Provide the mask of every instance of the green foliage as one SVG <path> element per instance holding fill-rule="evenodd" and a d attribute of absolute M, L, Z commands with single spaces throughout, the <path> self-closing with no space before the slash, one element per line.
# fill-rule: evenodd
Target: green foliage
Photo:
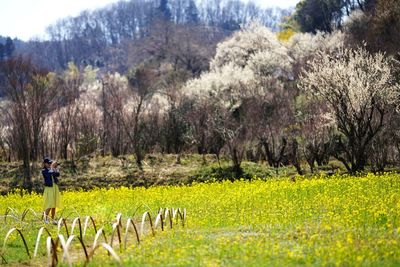
<path fill-rule="evenodd" d="M 296 6 L 296 11 L 294 15 L 294 19 L 299 26 L 301 31 L 306 32 L 311 32 L 315 33 L 318 31 L 331 32 L 335 29 L 331 26 L 334 25 L 337 27 L 341 25 L 342 15 L 342 10 L 344 6 L 344 2 L 340 0 L 301 0 Z"/>
<path fill-rule="evenodd" d="M 173 105 L 169 108 L 164 118 L 162 129 L 164 140 L 164 144 L 163 145 L 166 149 L 166 153 L 181 153 L 186 143 L 188 142 L 187 138 L 190 129 L 190 125 L 185 116 L 189 112 L 192 104 L 186 101 L 181 103 L 177 106 Z"/>
<path fill-rule="evenodd" d="M 228 180 L 232 181 L 237 180 L 236 173 L 234 167 L 224 160 L 223 163 L 219 164 L 215 163 L 208 166 L 200 167 L 192 171 L 191 175 L 189 177 L 188 182 L 196 182 L 217 181 L 221 181 Z M 265 180 L 268 179 L 292 176 L 296 174 L 296 170 L 292 167 L 271 168 L 271 167 L 261 164 L 250 162 L 243 162 L 241 166 L 243 170 L 243 175 L 239 178 L 248 180 L 259 179 Z"/>

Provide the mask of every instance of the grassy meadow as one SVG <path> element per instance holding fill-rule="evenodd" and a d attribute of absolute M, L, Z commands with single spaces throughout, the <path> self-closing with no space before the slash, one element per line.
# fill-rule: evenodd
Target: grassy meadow
<path fill-rule="evenodd" d="M 297 266 L 302 265 L 325 266 L 400 266 L 400 174 L 386 174 L 378 176 L 369 174 L 355 177 L 344 175 L 305 177 L 271 179 L 267 180 L 249 180 L 197 183 L 186 185 L 98 189 L 87 191 L 62 191 L 62 206 L 57 216 L 65 218 L 70 228 L 74 217 L 93 216 L 98 228 L 104 227 L 106 235 L 110 236 L 117 213 L 122 213 L 122 232 L 125 232 L 126 219 L 133 218 L 139 225 L 143 213 L 149 210 L 154 220 L 159 208 L 186 208 L 187 215 L 184 228 L 177 222 L 172 228 L 156 229 L 154 237 L 149 231 L 143 233 L 139 246 L 132 238 L 128 239 L 126 248 L 114 241 L 113 246 L 123 265 L 130 266 Z M 43 224 L 38 216 L 29 211 L 21 221 L 21 214 L 27 207 L 40 212 L 42 203 L 41 194 L 23 194 L 16 192 L 0 197 L 1 216 L 8 206 L 14 208 L 1 218 L 0 235 L 1 243 L 11 227 L 18 227 L 25 237 L 28 248 L 32 257 L 39 228 L 45 225 L 54 236 L 58 226 Z M 30 259 L 17 232 L 12 232 L 2 251 L 3 259 L 9 264 L 43 265 L 48 262 L 44 236 L 40 240 L 37 257 Z M 103 249 L 98 249 L 89 265 L 117 265 L 117 261 Z M 83 265 L 86 260 L 77 243 L 72 242 L 72 264 Z M 89 252 L 95 232 L 90 226 L 83 240 Z M 59 248 L 57 253 L 60 262 L 63 250 Z M 68 260 L 64 259 L 63 264 L 67 265 Z"/>

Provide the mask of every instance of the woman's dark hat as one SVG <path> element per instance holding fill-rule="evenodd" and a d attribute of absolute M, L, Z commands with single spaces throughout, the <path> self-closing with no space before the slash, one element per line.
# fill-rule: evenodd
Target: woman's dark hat
<path fill-rule="evenodd" d="M 53 162 L 49 157 L 45 157 L 43 160 L 44 163 L 48 163 L 51 164 Z"/>

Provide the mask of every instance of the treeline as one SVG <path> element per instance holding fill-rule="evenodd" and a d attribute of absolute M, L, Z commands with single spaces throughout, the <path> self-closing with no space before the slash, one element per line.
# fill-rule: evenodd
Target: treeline
<path fill-rule="evenodd" d="M 290 18 L 286 26 L 303 32 L 310 32 L 315 33 L 318 31 L 327 32 L 331 32 L 338 29 L 348 31 L 351 35 L 352 40 L 349 42 L 359 46 L 362 43 L 368 50 L 373 52 L 384 51 L 396 56 L 399 50 L 400 32 L 400 4 L 398 0 L 331 0 L 318 1 L 314 0 L 302 0 L 297 4 L 295 12 Z"/>
<path fill-rule="evenodd" d="M 159 21 L 181 26 L 196 27 L 187 31 L 195 38 L 198 33 L 205 40 L 214 40 L 212 47 L 219 41 L 234 31 L 239 29 L 241 24 L 245 24 L 252 20 L 258 20 L 268 27 L 278 31 L 283 17 L 291 15 L 291 10 L 276 8 L 261 9 L 251 2 L 245 3 L 239 0 L 204 0 L 200 1 L 190 0 L 130 0 L 128 1 L 121 1 L 103 8 L 92 11 L 84 11 L 79 16 L 62 19 L 47 28 L 50 41 L 30 41 L 19 48 L 18 54 L 30 55 L 35 63 L 52 70 L 61 70 L 67 67 L 68 62 L 74 62 L 79 66 L 91 65 L 111 71 L 125 72 L 131 67 L 132 61 L 127 62 L 126 58 L 138 57 L 135 63 L 141 59 L 140 55 L 141 51 L 135 47 L 151 46 L 152 36 L 159 34 Z"/>

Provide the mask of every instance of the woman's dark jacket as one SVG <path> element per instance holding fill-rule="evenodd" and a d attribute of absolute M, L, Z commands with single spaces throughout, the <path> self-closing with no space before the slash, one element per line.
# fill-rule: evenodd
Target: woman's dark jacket
<path fill-rule="evenodd" d="M 52 187 L 53 186 L 53 179 L 55 180 L 54 181 L 57 185 L 58 183 L 58 178 L 56 178 L 60 176 L 60 173 L 55 169 L 46 168 L 42 169 L 42 174 L 44 178 L 44 185 L 48 187 Z"/>

